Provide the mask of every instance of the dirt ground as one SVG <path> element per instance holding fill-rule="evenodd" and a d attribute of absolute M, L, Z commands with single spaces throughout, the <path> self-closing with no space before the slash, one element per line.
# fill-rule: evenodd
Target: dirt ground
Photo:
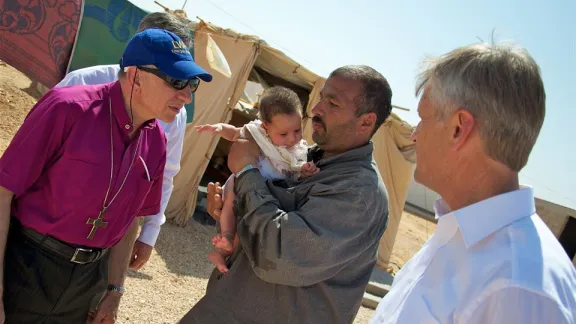
<path fill-rule="evenodd" d="M 390 260 L 390 266 L 394 271 L 394 273 L 406 263 L 422 246 L 433 233 L 436 227 L 436 224 L 407 212 L 403 212 Z"/>
<path fill-rule="evenodd" d="M 35 103 L 38 96 L 38 92 L 29 88 L 31 83 L 27 77 L 11 67 L 0 61 L 0 144 L 0 152 L 3 152 L 20 126 L 30 109 Z"/>
<path fill-rule="evenodd" d="M 141 323 L 174 323 L 202 297 L 212 268 L 207 256 L 211 248 L 210 239 L 213 234 L 202 228 L 191 226 L 181 228 L 166 223 L 162 228 L 157 244 L 149 262 L 138 272 L 130 272 L 126 285 L 127 291 L 122 301 L 118 322 L 122 324 Z M 31 82 L 27 77 L 11 67 L 0 61 L 0 153 L 4 151 L 38 97 L 37 91 L 30 88 Z M 391 260 L 394 267 L 401 267 L 422 245 L 434 230 L 435 224 L 404 212 L 400 225 Z M 374 311 L 362 306 L 354 323 L 367 323 Z"/>

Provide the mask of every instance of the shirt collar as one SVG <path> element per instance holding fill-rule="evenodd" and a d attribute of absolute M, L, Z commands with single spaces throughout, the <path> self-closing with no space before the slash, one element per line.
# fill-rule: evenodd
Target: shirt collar
<path fill-rule="evenodd" d="M 460 230 L 467 248 L 471 247 L 491 234 L 512 223 L 525 217 L 528 217 L 536 213 L 533 189 L 527 186 L 522 186 L 519 190 L 514 191 L 495 196 L 479 202 L 451 212 L 445 201 L 441 198 L 435 201 L 434 208 L 436 212 L 436 218 L 447 218 L 453 215 Z"/>
<path fill-rule="evenodd" d="M 112 111 L 116 119 L 119 126 L 126 134 L 130 134 L 133 130 L 133 125 L 131 119 L 125 106 L 121 86 L 119 80 L 114 82 L 110 83 L 109 88 L 109 93 L 111 100 L 112 107 Z M 147 121 L 141 126 L 144 128 L 154 128 L 157 124 L 155 119 Z M 108 101 L 104 104 L 108 105 Z"/>
<path fill-rule="evenodd" d="M 337 160 L 339 163 L 347 161 L 352 161 L 365 160 L 369 161 L 373 159 L 372 155 L 374 150 L 374 146 L 371 140 L 370 142 L 362 146 L 345 152 L 334 156 L 324 158 L 324 151 L 319 148 L 317 144 L 315 144 L 309 149 L 308 154 L 308 161 L 312 161 L 318 164 L 318 166 L 330 164 Z"/>

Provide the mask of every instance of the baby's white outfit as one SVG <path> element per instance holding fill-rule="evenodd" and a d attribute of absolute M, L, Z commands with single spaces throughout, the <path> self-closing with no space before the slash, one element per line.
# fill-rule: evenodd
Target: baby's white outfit
<path fill-rule="evenodd" d="M 249 131 L 253 138 L 260 148 L 262 153 L 259 158 L 257 164 L 259 171 L 264 178 L 273 180 L 280 179 L 287 179 L 297 180 L 300 176 L 300 171 L 302 167 L 307 161 L 308 146 L 306 141 L 303 139 L 291 148 L 280 147 L 273 144 L 262 125 L 262 120 L 254 120 L 243 126 L 240 132 L 240 138 L 246 138 L 246 131 Z M 234 185 L 234 179 L 235 175 L 233 174 L 227 180 L 224 186 L 228 185 Z M 224 194 L 224 188 L 222 198 L 225 199 Z"/>

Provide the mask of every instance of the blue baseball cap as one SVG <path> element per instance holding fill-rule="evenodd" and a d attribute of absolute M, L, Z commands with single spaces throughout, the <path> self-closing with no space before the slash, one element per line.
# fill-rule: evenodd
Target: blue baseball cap
<path fill-rule="evenodd" d="M 213 79 L 212 75 L 195 63 L 188 48 L 178 36 L 171 32 L 166 30 L 155 28 L 150 28 L 136 34 L 131 38 L 126 47 L 120 60 L 120 69 L 131 66 L 155 65 L 160 71 L 173 78 L 183 80 L 192 79 L 197 77 L 203 81 L 209 82 Z"/>

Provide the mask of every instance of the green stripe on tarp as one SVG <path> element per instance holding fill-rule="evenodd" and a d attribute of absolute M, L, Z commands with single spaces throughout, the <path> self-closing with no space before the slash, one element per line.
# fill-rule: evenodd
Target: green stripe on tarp
<path fill-rule="evenodd" d="M 118 64 L 119 60 L 128 41 L 135 34 L 139 24 L 143 17 L 150 13 L 125 0 L 85 0 L 83 15 L 81 18 L 80 27 L 75 45 L 71 57 L 69 64 L 68 72 L 86 67 L 98 65 Z M 187 113 L 187 123 L 192 122 L 194 115 L 194 107 L 195 97 L 193 94 L 191 103 L 185 106 Z M 193 31 L 190 31 L 192 40 L 194 36 Z"/>

